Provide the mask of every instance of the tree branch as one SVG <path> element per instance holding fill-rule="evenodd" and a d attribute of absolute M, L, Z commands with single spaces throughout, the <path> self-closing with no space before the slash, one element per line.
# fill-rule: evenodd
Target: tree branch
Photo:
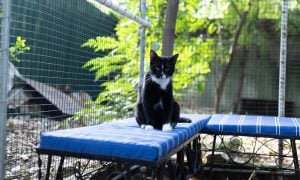
<path fill-rule="evenodd" d="M 232 66 L 233 62 L 233 59 L 237 45 L 238 40 L 243 26 L 245 24 L 246 18 L 251 7 L 251 0 L 249 2 L 249 6 L 248 10 L 244 12 L 240 18 L 239 24 L 238 25 L 235 31 L 234 37 L 232 43 L 231 43 L 228 55 L 227 63 L 222 70 L 221 74 L 221 78 L 217 86 L 216 91 L 216 97 L 215 101 L 214 106 L 215 113 L 219 113 L 220 109 L 220 104 L 226 80 L 231 66 Z"/>
<path fill-rule="evenodd" d="M 240 59 L 239 68 L 239 74 L 237 86 L 237 90 L 235 98 L 233 103 L 231 112 L 236 113 L 238 109 L 240 100 L 242 95 L 244 79 L 245 79 L 245 71 L 248 58 L 249 59 L 248 55 L 249 53 L 244 46 L 243 53 L 243 57 L 246 57 L 242 59 Z"/>
<path fill-rule="evenodd" d="M 236 12 L 239 16 L 241 19 L 242 16 L 235 3 L 231 0 L 229 1 L 233 4 L 232 5 Z"/>

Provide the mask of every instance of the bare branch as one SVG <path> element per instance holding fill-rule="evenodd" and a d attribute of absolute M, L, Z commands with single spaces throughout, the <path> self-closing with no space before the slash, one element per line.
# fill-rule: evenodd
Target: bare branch
<path fill-rule="evenodd" d="M 231 0 L 230 1 L 231 3 L 236 12 L 239 16 L 241 19 L 242 15 L 238 9 L 235 3 Z"/>
<path fill-rule="evenodd" d="M 240 19 L 239 23 L 235 31 L 233 42 L 231 43 L 228 55 L 227 63 L 222 70 L 221 74 L 221 78 L 216 89 L 216 97 L 214 107 L 215 112 L 218 113 L 220 109 L 220 104 L 226 80 L 230 69 L 233 63 L 233 59 L 237 45 L 238 39 L 239 39 L 242 28 L 245 23 L 247 15 L 250 10 L 251 6 L 251 0 L 249 2 L 249 6 L 248 10 L 244 12 Z"/>

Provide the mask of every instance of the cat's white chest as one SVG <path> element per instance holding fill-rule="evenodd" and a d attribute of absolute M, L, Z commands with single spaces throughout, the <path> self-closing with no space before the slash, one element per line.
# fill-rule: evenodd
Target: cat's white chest
<path fill-rule="evenodd" d="M 161 79 L 151 75 L 152 80 L 159 85 L 161 89 L 166 90 L 167 85 L 170 83 L 170 78 L 165 78 Z"/>

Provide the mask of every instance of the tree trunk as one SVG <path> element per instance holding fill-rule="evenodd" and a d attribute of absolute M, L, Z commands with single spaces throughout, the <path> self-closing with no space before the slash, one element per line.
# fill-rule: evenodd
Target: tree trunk
<path fill-rule="evenodd" d="M 246 11 L 241 15 L 239 23 L 235 31 L 234 37 L 232 43 L 231 43 L 228 55 L 227 63 L 222 70 L 221 74 L 221 78 L 217 86 L 216 91 L 216 97 L 214 105 L 214 109 L 215 113 L 219 113 L 220 109 L 220 104 L 226 80 L 230 69 L 233 63 L 233 59 L 237 44 L 241 31 L 242 28 L 245 23 L 246 19 L 247 16 L 251 6 L 251 2 L 250 0 L 248 10 Z"/>
<path fill-rule="evenodd" d="M 245 72 L 247 61 L 249 57 L 248 56 L 249 52 L 244 46 L 244 50 L 243 54 L 245 58 L 244 59 L 240 59 L 239 68 L 239 74 L 237 88 L 237 92 L 235 97 L 234 100 L 232 107 L 232 113 L 237 113 L 239 104 L 241 99 L 243 88 L 244 80 L 245 76 Z"/>
<path fill-rule="evenodd" d="M 166 18 L 163 32 L 162 51 L 162 55 L 165 56 L 171 56 L 173 53 L 173 48 L 175 36 L 175 31 L 176 21 L 178 9 L 179 0 L 169 0 L 167 1 Z"/>

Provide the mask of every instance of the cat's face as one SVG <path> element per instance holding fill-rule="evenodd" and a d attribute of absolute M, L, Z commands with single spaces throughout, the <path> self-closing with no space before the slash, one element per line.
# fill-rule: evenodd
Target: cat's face
<path fill-rule="evenodd" d="M 174 56 L 168 57 L 158 56 L 155 51 L 151 50 L 150 53 L 150 71 L 151 75 L 157 77 L 155 78 L 163 79 L 171 78 L 175 70 L 175 66 L 178 56 L 178 54 L 172 55 Z"/>

